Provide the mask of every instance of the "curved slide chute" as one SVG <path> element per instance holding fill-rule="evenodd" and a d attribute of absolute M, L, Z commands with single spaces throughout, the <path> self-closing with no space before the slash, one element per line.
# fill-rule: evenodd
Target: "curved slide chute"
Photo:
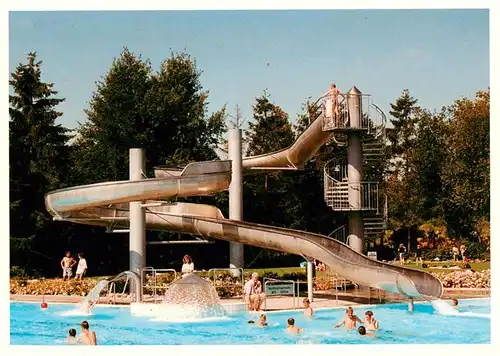
<path fill-rule="evenodd" d="M 376 261 L 353 250 L 339 241 L 317 234 L 227 219 L 226 220 L 218 208 L 209 205 L 182 203 L 171 203 L 155 200 L 161 198 L 209 195 L 229 188 L 231 172 L 231 161 L 208 161 L 188 164 L 183 170 L 159 169 L 155 171 L 156 178 L 143 180 L 100 183 L 57 190 L 46 194 L 45 203 L 47 210 L 57 219 L 92 225 L 123 227 L 128 227 L 129 223 L 127 203 L 131 201 L 146 201 L 146 228 L 152 230 L 167 230 L 213 238 L 287 252 L 321 260 L 344 277 L 357 283 L 414 298 L 437 299 L 443 295 L 443 287 L 440 281 L 429 273 Z M 321 115 L 300 135 L 294 144 L 286 149 L 271 153 L 243 159 L 243 168 L 300 169 L 331 137 L 331 133 L 323 131 L 322 126 L 323 119 Z"/>

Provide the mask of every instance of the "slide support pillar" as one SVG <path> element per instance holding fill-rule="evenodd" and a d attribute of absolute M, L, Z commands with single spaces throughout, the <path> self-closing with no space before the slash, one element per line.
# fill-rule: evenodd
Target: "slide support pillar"
<path fill-rule="evenodd" d="M 146 228 L 146 224 L 145 211 L 140 200 L 129 203 L 130 224 L 129 233 L 129 269 L 140 276 L 145 265 Z M 144 149 L 133 148 L 129 150 L 129 176 L 131 181 L 135 181 L 143 179 L 143 173 L 145 169 Z M 132 286 L 131 290 L 142 290 L 142 288 L 136 288 L 136 286 Z M 142 301 L 142 296 L 136 296 L 136 300 Z M 135 283 L 132 279 L 130 282 Z"/>
<path fill-rule="evenodd" d="M 238 128 L 232 128 L 228 130 L 229 141 L 228 139 L 228 150 L 229 158 L 232 162 L 232 169 L 231 180 L 229 188 L 229 218 L 233 220 L 242 220 L 243 216 L 243 179 L 242 156 L 242 130 Z M 244 244 L 230 242 L 229 258 L 230 268 L 244 268 Z M 231 271 L 235 276 L 239 276 L 240 272 L 236 270 Z"/>

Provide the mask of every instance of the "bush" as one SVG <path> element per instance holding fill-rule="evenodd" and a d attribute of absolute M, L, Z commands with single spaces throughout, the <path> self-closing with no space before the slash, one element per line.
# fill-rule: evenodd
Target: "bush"
<path fill-rule="evenodd" d="M 465 253 L 466 257 L 470 259 L 484 259 L 488 260 L 490 259 L 490 255 L 488 251 L 488 247 L 487 244 L 478 242 L 468 242 L 470 243 L 466 244 L 467 249 Z"/>

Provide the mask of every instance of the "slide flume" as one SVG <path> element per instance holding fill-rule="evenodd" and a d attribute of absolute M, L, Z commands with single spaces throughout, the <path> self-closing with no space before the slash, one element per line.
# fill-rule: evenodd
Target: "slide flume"
<path fill-rule="evenodd" d="M 184 203 L 171 203 L 155 200 L 161 198 L 209 195 L 229 187 L 231 171 L 231 161 L 208 161 L 188 164 L 183 170 L 156 169 L 155 174 L 156 178 L 143 180 L 100 183 L 58 190 L 45 194 L 46 209 L 57 219 L 92 225 L 120 227 L 126 228 L 129 224 L 127 203 L 131 201 L 145 201 L 148 207 L 146 211 L 146 228 L 152 230 L 165 230 L 191 234 L 272 249 L 318 259 L 325 263 L 342 276 L 357 283 L 414 298 L 437 299 L 443 295 L 443 287 L 440 281 L 429 273 L 373 260 L 351 249 L 346 245 L 336 240 L 318 234 L 226 219 L 217 207 L 207 205 Z M 331 133 L 323 131 L 322 126 L 323 117 L 319 116 L 289 148 L 271 153 L 243 159 L 243 168 L 290 169 L 300 169 L 331 137 Z"/>

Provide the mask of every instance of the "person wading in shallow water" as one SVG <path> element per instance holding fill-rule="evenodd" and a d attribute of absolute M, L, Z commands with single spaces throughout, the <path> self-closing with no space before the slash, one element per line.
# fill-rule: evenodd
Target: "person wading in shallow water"
<path fill-rule="evenodd" d="M 350 330 L 356 328 L 356 322 L 362 323 L 364 322 L 355 315 L 354 316 L 353 308 L 349 306 L 346 310 L 346 314 L 344 318 L 338 323 L 333 328 L 337 328 L 344 324 L 345 328 L 345 329 Z"/>
<path fill-rule="evenodd" d="M 97 341 L 96 334 L 94 331 L 90 331 L 89 329 L 89 325 L 87 321 L 82 321 L 81 325 L 81 329 L 82 331 L 79 337 L 79 340 L 83 343 L 87 345 L 91 345 L 92 346 L 97 345 Z"/>

